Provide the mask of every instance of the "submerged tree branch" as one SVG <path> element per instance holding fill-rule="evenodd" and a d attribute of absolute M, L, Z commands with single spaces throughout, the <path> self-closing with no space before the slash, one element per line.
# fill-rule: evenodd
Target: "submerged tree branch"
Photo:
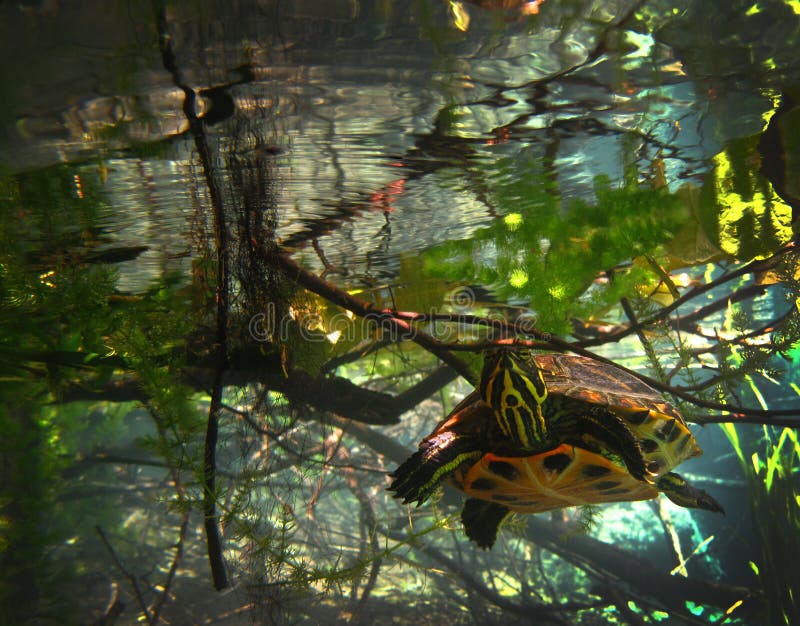
<path fill-rule="evenodd" d="M 150 626 L 155 626 L 158 622 L 161 616 L 162 609 L 170 593 L 171 587 L 177 573 L 183 554 L 183 546 L 186 536 L 190 514 L 188 508 L 182 516 L 178 537 L 175 547 L 175 553 L 171 564 L 163 584 L 161 593 L 158 599 L 153 606 L 153 612 L 149 622 Z"/>
<path fill-rule="evenodd" d="M 224 373 L 227 368 L 227 341 L 229 278 L 227 229 L 221 190 L 214 176 L 210 150 L 205 132 L 204 123 L 196 114 L 197 93 L 185 80 L 178 65 L 167 20 L 166 6 L 163 0 L 156 0 L 156 17 L 163 65 L 172 77 L 174 84 L 184 92 L 183 112 L 188 122 L 201 163 L 212 206 L 216 254 L 216 331 L 215 354 L 216 368 L 207 423 L 204 454 L 203 492 L 204 496 L 204 523 L 207 539 L 209 560 L 214 586 L 218 591 L 229 586 L 222 553 L 222 544 L 216 511 L 216 448 L 218 436 Z"/>
<path fill-rule="evenodd" d="M 472 316 L 438 314 L 434 316 L 419 316 L 426 320 L 435 319 L 446 321 L 485 325 L 490 325 L 506 332 L 510 335 L 516 332 L 531 334 L 533 332 L 542 337 L 547 337 L 546 341 L 533 341 L 521 339 L 482 342 L 469 344 L 451 344 L 441 343 L 440 347 L 450 350 L 481 351 L 501 344 L 538 349 L 551 349 L 574 353 L 616 367 L 637 378 L 659 391 L 668 393 L 699 407 L 728 413 L 722 421 L 767 423 L 777 425 L 785 424 L 797 426 L 800 416 L 795 409 L 763 409 L 727 404 L 704 400 L 691 393 L 692 387 L 674 386 L 621 365 L 610 359 L 584 348 L 580 342 L 574 343 L 568 342 L 540 331 L 532 331 L 528 325 L 519 326 L 513 323 L 495 320 L 488 320 Z M 405 317 L 413 314 L 396 312 L 397 317 Z M 781 418 L 795 418 L 790 420 L 781 420 Z M 630 327 L 638 328 L 642 323 Z"/>
<path fill-rule="evenodd" d="M 358 299 L 302 268 L 286 254 L 276 251 L 266 252 L 268 262 L 281 271 L 292 281 L 363 318 L 370 320 L 375 323 L 377 327 L 382 328 L 389 332 L 395 341 L 412 340 L 441 359 L 474 385 L 477 382 L 474 375 L 465 363 L 450 352 L 442 348 L 440 342 L 426 333 L 413 327 L 406 321 L 389 309 L 377 309 L 371 303 Z"/>

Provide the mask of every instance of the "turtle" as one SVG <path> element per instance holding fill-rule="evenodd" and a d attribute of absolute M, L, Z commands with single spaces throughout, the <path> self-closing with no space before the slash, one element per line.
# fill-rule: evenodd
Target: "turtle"
<path fill-rule="evenodd" d="M 483 401 L 492 408 L 500 430 L 513 442 L 519 453 L 545 451 L 561 443 L 586 444 L 592 440 L 599 442 L 609 451 L 618 454 L 634 478 L 652 483 L 684 460 L 702 453 L 679 411 L 654 389 L 625 370 L 587 357 L 552 353 L 533 355 L 530 351 L 504 347 L 490 352 L 485 359 L 479 389 Z"/>
<path fill-rule="evenodd" d="M 418 450 L 392 473 L 391 491 L 405 503 L 423 504 L 445 479 L 468 496 L 461 517 L 467 536 L 485 550 L 493 546 L 500 523 L 512 512 L 535 513 L 576 505 L 651 499 L 661 492 L 678 505 L 723 513 L 723 509 L 709 494 L 692 486 L 672 469 L 682 461 L 701 452 L 680 414 L 653 389 L 621 370 L 583 357 L 543 354 L 532 357 L 544 383 L 549 394 L 543 413 L 550 414 L 547 402 L 554 402 L 560 410 L 600 407 L 593 419 L 607 419 L 611 408 L 620 412 L 626 427 L 636 441 L 648 472 L 635 476 L 625 458 L 617 443 L 600 428 L 568 436 L 569 441 L 556 441 L 539 448 L 522 445 L 509 434 L 517 417 L 508 414 L 504 423 L 497 416 L 497 409 L 486 402 L 483 388 L 468 395 L 420 444 Z M 580 386 L 574 376 L 584 374 L 595 387 Z M 483 369 L 491 375 L 497 364 L 491 357 Z M 600 380 L 607 380 L 606 390 L 595 388 Z"/>

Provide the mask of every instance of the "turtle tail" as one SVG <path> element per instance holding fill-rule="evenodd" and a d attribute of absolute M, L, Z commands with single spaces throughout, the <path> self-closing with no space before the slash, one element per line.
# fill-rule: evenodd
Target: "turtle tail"
<path fill-rule="evenodd" d="M 459 467 L 462 463 L 479 458 L 483 453 L 476 445 L 475 438 L 456 434 L 452 432 L 447 431 L 438 433 L 422 442 L 419 449 L 390 475 L 394 479 L 388 489 L 394 492 L 394 497 L 402 499 L 404 504 L 415 502 L 419 506 L 432 495 L 440 483 Z"/>
<path fill-rule="evenodd" d="M 461 516 L 465 532 L 470 539 L 483 549 L 490 549 L 495 542 L 500 524 L 511 512 L 509 508 L 500 504 L 475 498 L 468 498 L 465 503 Z"/>

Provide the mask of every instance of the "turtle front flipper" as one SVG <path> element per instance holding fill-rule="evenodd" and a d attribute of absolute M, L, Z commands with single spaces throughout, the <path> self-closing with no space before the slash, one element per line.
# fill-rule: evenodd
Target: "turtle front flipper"
<path fill-rule="evenodd" d="M 479 546 L 484 549 L 490 549 L 495 542 L 500 524 L 512 511 L 504 505 L 475 498 L 468 498 L 465 503 L 461 514 L 461 518 L 466 535 Z"/>
<path fill-rule="evenodd" d="M 678 473 L 670 472 L 661 477 L 655 484 L 657 488 L 661 491 L 673 502 L 683 507 L 703 509 L 724 514 L 724 509 L 715 499 L 703 490 L 692 486 L 682 477 Z"/>
<path fill-rule="evenodd" d="M 438 485 L 458 468 L 463 463 L 476 460 L 484 453 L 474 437 L 446 430 L 437 433 L 423 441 L 418 450 L 390 475 L 394 479 L 388 490 L 395 492 L 394 497 L 401 498 L 404 504 L 415 502 L 419 506 L 433 494 Z"/>

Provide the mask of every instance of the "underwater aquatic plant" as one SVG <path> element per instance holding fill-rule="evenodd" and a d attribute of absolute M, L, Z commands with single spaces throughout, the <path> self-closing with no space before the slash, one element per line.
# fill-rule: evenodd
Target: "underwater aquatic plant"
<path fill-rule="evenodd" d="M 800 571 L 792 560 L 786 558 L 788 554 L 800 554 L 800 464 L 800 443 L 797 432 L 792 428 L 787 427 L 776 433 L 764 425 L 765 451 L 761 454 L 755 452 L 748 458 L 743 448 L 734 424 L 721 425 L 739 459 L 748 484 L 748 499 L 753 520 L 759 536 L 760 563 L 750 562 L 751 567 L 758 578 L 766 598 L 767 624 L 796 624 L 800 618 Z M 793 388 L 800 394 L 800 390 L 793 384 Z"/>

